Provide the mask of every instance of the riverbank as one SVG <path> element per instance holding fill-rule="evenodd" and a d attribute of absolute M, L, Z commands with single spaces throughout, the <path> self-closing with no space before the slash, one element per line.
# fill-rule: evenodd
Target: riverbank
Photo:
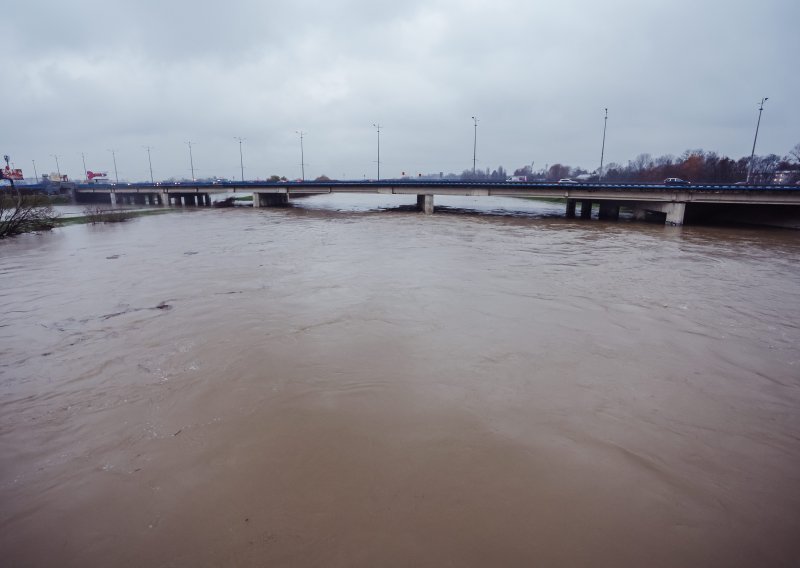
<path fill-rule="evenodd" d="M 57 226 L 66 226 L 91 223 L 104 223 L 121 222 L 140 217 L 165 214 L 172 211 L 168 209 L 138 210 L 118 210 L 110 209 L 108 210 L 100 210 L 82 215 L 71 217 L 58 217 L 56 220 Z"/>

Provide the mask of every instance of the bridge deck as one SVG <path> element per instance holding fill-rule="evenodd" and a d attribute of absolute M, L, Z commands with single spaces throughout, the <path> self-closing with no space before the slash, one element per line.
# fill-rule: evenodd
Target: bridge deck
<path fill-rule="evenodd" d="M 550 182 L 496 182 L 435 180 L 382 180 L 378 181 L 324 181 L 290 182 L 232 181 L 212 183 L 197 182 L 112 184 L 76 184 L 75 194 L 110 193 L 160 193 L 175 194 L 198 193 L 215 194 L 235 192 L 298 195 L 337 193 L 368 193 L 414 195 L 447 195 L 557 198 L 581 200 L 612 201 L 707 203 L 749 203 L 771 205 L 800 205 L 800 186 L 774 185 L 695 184 L 683 186 L 658 184 L 582 183 L 561 184 Z"/>

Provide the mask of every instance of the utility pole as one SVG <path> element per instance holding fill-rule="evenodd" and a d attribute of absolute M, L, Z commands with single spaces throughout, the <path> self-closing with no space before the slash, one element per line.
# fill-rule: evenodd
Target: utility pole
<path fill-rule="evenodd" d="M 246 139 L 239 137 L 234 137 L 235 140 L 238 140 L 239 144 L 240 156 L 241 180 L 242 182 L 244 182 L 243 167 L 242 142 Z"/>
<path fill-rule="evenodd" d="M 304 169 L 304 155 L 303 142 L 303 138 L 306 133 L 302 131 L 297 131 L 295 132 L 299 134 L 300 139 L 301 155 L 301 178 L 304 182 L 305 180 Z"/>
<path fill-rule="evenodd" d="M 379 123 L 373 123 L 373 127 L 377 128 L 377 181 L 380 181 L 380 129 L 381 127 Z"/>
<path fill-rule="evenodd" d="M 190 165 L 191 171 L 192 181 L 195 181 L 195 177 L 193 164 L 192 147 L 192 143 L 191 141 L 187 141 L 188 149 L 189 147 Z"/>
<path fill-rule="evenodd" d="M 117 165 L 115 157 L 115 150 L 113 149 L 108 149 L 108 151 L 112 153 L 112 157 L 114 166 L 115 176 L 115 182 L 119 184 Z"/>
<path fill-rule="evenodd" d="M 478 119 L 474 116 L 471 117 L 474 122 L 474 134 L 473 157 L 473 177 L 475 177 L 476 171 L 476 159 L 477 137 L 477 129 Z"/>
<path fill-rule="evenodd" d="M 85 156 L 84 152 L 81 152 L 83 167 L 84 172 L 83 173 L 83 179 L 86 180 L 87 178 L 87 170 L 85 162 Z"/>
<path fill-rule="evenodd" d="M 34 172 L 35 174 L 36 183 L 39 183 L 38 173 L 36 169 L 36 165 L 35 160 L 32 160 Z"/>
<path fill-rule="evenodd" d="M 151 184 L 155 183 L 154 182 L 152 169 L 151 154 L 151 147 L 149 146 L 143 146 L 144 149 L 146 149 L 148 157 L 149 167 L 151 180 Z"/>
<path fill-rule="evenodd" d="M 606 133 L 608 114 L 607 110 L 609 109 L 605 108 L 605 116 L 604 123 L 603 138 L 601 150 L 601 159 L 598 180 L 599 183 L 602 179 L 603 171 L 604 153 L 604 149 Z"/>
<path fill-rule="evenodd" d="M 768 100 L 768 97 L 763 97 L 761 101 L 759 108 L 759 112 L 757 124 L 750 161 L 749 162 L 747 178 L 747 182 L 750 183 L 751 179 L 755 148 L 759 129 L 761 116 L 763 109 L 765 101 Z"/>

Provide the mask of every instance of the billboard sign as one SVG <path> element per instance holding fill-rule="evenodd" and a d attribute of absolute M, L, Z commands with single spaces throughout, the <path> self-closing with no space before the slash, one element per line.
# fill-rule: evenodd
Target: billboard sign
<path fill-rule="evenodd" d="M 23 173 L 21 169 L 11 169 L 8 165 L 0 171 L 0 179 L 19 180 L 23 180 L 24 178 Z"/>

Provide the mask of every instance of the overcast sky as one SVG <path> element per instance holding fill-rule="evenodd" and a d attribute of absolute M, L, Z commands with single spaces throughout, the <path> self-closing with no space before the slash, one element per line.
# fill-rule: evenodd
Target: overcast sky
<path fill-rule="evenodd" d="M 5 71 L 0 97 L 4 114 L 0 148 L 27 175 L 56 171 L 55 154 L 63 174 L 81 176 L 83 151 L 88 169 L 113 171 L 111 148 L 115 150 L 120 180 L 149 180 L 146 146 L 150 146 L 155 179 L 191 177 L 187 141 L 191 141 L 196 177 L 240 177 L 238 137 L 243 137 L 244 178 L 264 178 L 272 174 L 301 177 L 299 131 L 303 130 L 307 179 L 324 174 L 336 178 L 376 177 L 377 134 L 373 124 L 380 123 L 381 177 L 444 171 L 458 173 L 473 166 L 473 116 L 477 116 L 477 168 L 504 166 L 510 170 L 535 162 L 534 169 L 558 162 L 593 170 L 599 166 L 605 106 L 609 113 L 604 162 L 626 163 L 640 153 L 677 154 L 700 147 L 736 158 L 750 155 L 760 99 L 767 96 L 756 153 L 785 155 L 800 139 L 800 0 L 327 0 L 128 0 L 9 0 L 2 9 L 3 33 L 0 37 Z"/>

